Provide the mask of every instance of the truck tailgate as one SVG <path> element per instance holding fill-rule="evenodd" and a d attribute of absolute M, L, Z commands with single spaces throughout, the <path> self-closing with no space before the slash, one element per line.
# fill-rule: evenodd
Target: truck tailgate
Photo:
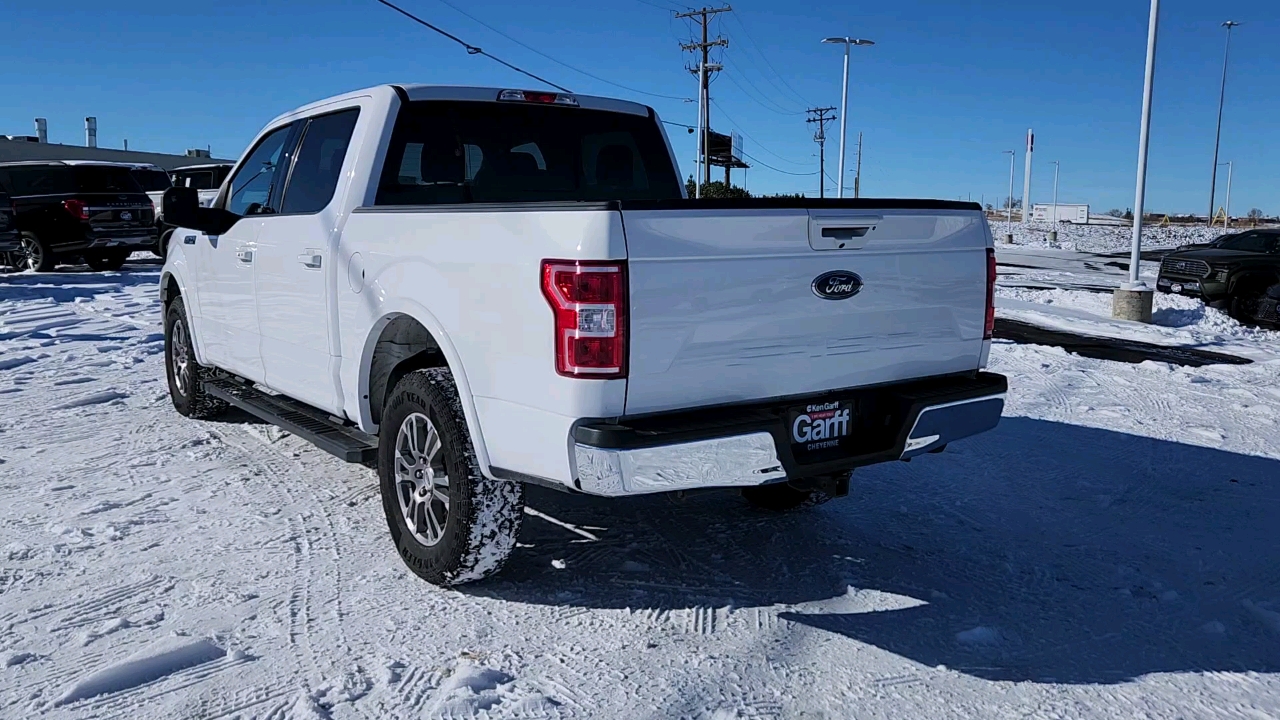
<path fill-rule="evenodd" d="M 630 364 L 625 413 L 632 415 L 683 408 L 808 394 L 976 370 L 981 363 L 986 305 L 986 254 L 991 232 L 977 207 L 969 209 L 622 209 L 629 263 Z"/>

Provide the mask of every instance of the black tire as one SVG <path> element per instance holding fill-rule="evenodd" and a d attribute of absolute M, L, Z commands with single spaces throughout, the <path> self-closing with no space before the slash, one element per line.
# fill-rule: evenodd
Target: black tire
<path fill-rule="evenodd" d="M 1228 302 L 1228 315 L 1242 324 L 1251 325 L 1257 322 L 1258 303 L 1262 295 L 1261 290 L 1255 287 L 1247 286 L 1234 291 Z"/>
<path fill-rule="evenodd" d="M 796 488 L 788 482 L 743 488 L 742 494 L 748 503 L 757 508 L 775 512 L 784 512 L 823 504 L 831 500 L 834 496 L 820 490 Z"/>
<path fill-rule="evenodd" d="M 89 251 L 85 253 L 84 260 L 89 267 L 96 271 L 115 271 L 123 267 L 130 254 L 130 250 L 120 249 Z"/>
<path fill-rule="evenodd" d="M 17 265 L 22 269 L 28 269 L 38 272 L 51 272 L 57 265 L 57 257 L 46 242 L 39 238 L 35 233 L 27 232 L 22 232 L 20 236 L 22 247 L 17 254 Z"/>
<path fill-rule="evenodd" d="M 380 427 L 378 469 L 385 516 L 398 554 L 413 573 L 435 585 L 452 586 L 477 581 L 496 573 L 514 549 L 521 528 L 524 506 L 524 487 L 518 482 L 486 479 L 480 471 L 451 372 L 443 367 L 412 371 L 398 381 L 386 403 Z M 442 464 L 424 479 L 423 471 L 436 463 L 422 452 L 415 458 L 401 443 L 402 438 L 418 437 L 415 427 L 435 432 L 440 447 L 432 456 Z M 428 484 L 447 498 L 447 505 L 428 492 L 426 500 L 411 490 Z M 425 450 L 433 445 L 426 435 L 414 442 Z M 405 459 L 405 473 L 397 480 L 397 458 Z M 430 477 L 442 471 L 446 479 L 444 486 Z M 410 530 L 406 514 L 422 519 Z M 437 535 L 435 543 L 424 543 L 422 533 Z M 444 523 L 439 522 L 438 508 L 444 508 Z M 422 513 L 434 513 L 428 523 Z"/>
<path fill-rule="evenodd" d="M 170 302 L 165 313 L 165 366 L 170 396 L 175 409 L 182 415 L 195 419 L 206 419 L 218 416 L 228 409 L 228 403 L 205 393 L 202 382 L 212 377 L 213 369 L 197 364 L 193 349 L 189 322 L 182 297 L 177 297 Z"/>

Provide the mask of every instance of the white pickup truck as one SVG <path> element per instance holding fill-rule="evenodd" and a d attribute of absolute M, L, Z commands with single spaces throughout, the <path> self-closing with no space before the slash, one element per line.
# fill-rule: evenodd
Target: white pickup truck
<path fill-rule="evenodd" d="M 421 577 L 447 586 L 495 573 L 517 543 L 526 483 L 606 497 L 733 487 L 757 506 L 784 510 L 846 493 L 852 468 L 940 451 L 946 443 L 996 427 L 1003 408 L 1006 378 L 984 371 L 992 334 L 994 265 L 990 230 L 978 204 L 923 200 L 688 200 L 661 123 L 650 108 L 629 102 L 570 94 L 479 88 L 394 85 L 362 90 L 312 104 L 272 120 L 251 144 L 210 207 L 200 207 L 193 188 L 174 188 L 165 195 L 166 216 L 178 226 L 162 273 L 167 373 L 173 404 L 185 416 L 205 419 L 234 404 L 349 461 L 377 465 L 385 515 L 399 556 Z"/>

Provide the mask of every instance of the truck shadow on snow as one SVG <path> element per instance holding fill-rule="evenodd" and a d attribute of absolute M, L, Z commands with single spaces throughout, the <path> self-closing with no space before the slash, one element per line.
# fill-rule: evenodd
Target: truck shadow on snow
<path fill-rule="evenodd" d="M 1280 462 L 1102 430 L 1022 418 L 1006 418 L 996 432 L 955 445 L 945 454 L 860 470 L 854 476 L 850 497 L 795 515 L 772 515 L 751 509 L 733 493 L 706 494 L 675 503 L 660 497 L 612 501 L 531 490 L 522 545 L 496 580 L 463 591 L 515 601 L 571 608 L 629 609 L 636 623 L 652 623 L 656 643 L 673 632 L 755 632 L 763 652 L 802 651 L 817 633 L 835 633 L 917 662 L 992 680 L 1108 684 L 1160 672 L 1280 671 L 1276 645 L 1280 630 Z"/>
<path fill-rule="evenodd" d="M 0 273 L 0 300 L 37 300 L 46 298 L 59 302 L 74 302 L 80 298 L 89 298 L 122 288 L 143 285 L 158 286 L 162 265 L 147 261 L 130 261 L 120 271 L 106 272 L 96 272 L 87 267 L 61 266 L 55 272 L 39 273 L 26 272 L 18 273 Z"/>

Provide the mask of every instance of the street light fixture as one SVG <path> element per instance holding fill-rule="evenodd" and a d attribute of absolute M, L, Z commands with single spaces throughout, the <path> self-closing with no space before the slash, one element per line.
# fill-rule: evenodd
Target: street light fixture
<path fill-rule="evenodd" d="M 1221 23 L 1227 30 L 1226 44 L 1224 54 L 1224 58 L 1217 123 L 1215 138 L 1214 162 L 1212 176 L 1209 214 L 1207 223 L 1212 226 L 1214 214 L 1214 205 L 1216 186 L 1216 175 L 1219 164 L 1219 153 L 1222 121 L 1228 66 L 1230 43 L 1233 28 L 1242 24 L 1231 20 Z"/>
<path fill-rule="evenodd" d="M 839 159 L 838 190 L 838 197 L 843 198 L 844 192 L 847 122 L 847 106 L 849 79 L 849 62 L 850 46 L 871 46 L 875 44 L 872 40 L 846 37 L 829 37 L 821 41 L 824 43 L 845 45 L 842 102 L 840 113 L 841 129 Z"/>

